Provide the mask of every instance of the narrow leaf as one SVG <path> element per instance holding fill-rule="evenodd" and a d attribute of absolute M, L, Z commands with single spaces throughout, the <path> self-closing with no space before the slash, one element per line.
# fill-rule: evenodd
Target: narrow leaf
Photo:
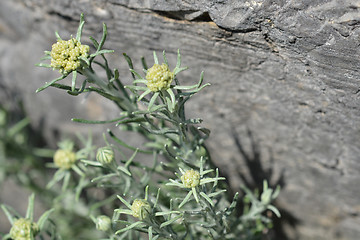
<path fill-rule="evenodd" d="M 8 219 L 11 224 L 12 226 L 14 221 L 15 220 L 10 212 L 5 205 L 1 205 L 1 207 Z"/>
<path fill-rule="evenodd" d="M 165 222 L 160 225 L 160 228 L 162 228 L 171 224 L 181 218 L 182 218 L 182 215 L 179 215 Z"/>
<path fill-rule="evenodd" d="M 152 91 L 149 89 L 148 89 L 142 93 L 139 97 L 137 101 L 139 101 L 143 98 Z"/>
<path fill-rule="evenodd" d="M 166 57 L 165 50 L 163 52 L 163 59 L 165 64 L 168 65 L 168 62 Z"/>
<path fill-rule="evenodd" d="M 28 201 L 28 205 L 26 215 L 25 217 L 28 219 L 31 219 L 29 220 L 33 221 L 34 203 L 35 194 L 33 193 L 29 196 Z"/>
<path fill-rule="evenodd" d="M 81 160 L 81 162 L 85 163 L 84 164 L 96 167 L 102 167 L 102 164 L 96 161 L 85 160 Z"/>
<path fill-rule="evenodd" d="M 144 57 L 141 58 L 142 65 L 144 70 L 147 70 L 148 68 L 146 61 Z"/>
<path fill-rule="evenodd" d="M 122 166 L 118 166 L 117 169 L 121 171 L 130 176 L 132 176 L 132 175 L 128 169 Z"/>
<path fill-rule="evenodd" d="M 126 169 L 131 163 L 135 157 L 139 150 L 139 148 L 135 148 L 137 149 L 135 151 L 125 164 Z"/>
<path fill-rule="evenodd" d="M 44 227 L 44 225 L 52 212 L 56 209 L 53 208 L 43 213 L 37 222 L 37 223 L 39 227 L 40 231 L 42 231 Z"/>
<path fill-rule="evenodd" d="M 96 57 L 96 56 L 108 53 L 113 53 L 114 51 L 115 50 L 111 50 L 103 49 L 105 50 L 101 50 L 94 53 L 89 56 L 92 57 Z"/>
<path fill-rule="evenodd" d="M 97 40 L 90 36 L 91 37 L 89 37 L 93 44 L 96 49 L 98 49 L 99 45 L 99 42 L 98 44 Z"/>
<path fill-rule="evenodd" d="M 117 122 L 122 120 L 128 116 L 123 116 L 125 117 L 122 117 L 110 120 L 99 121 L 95 120 L 91 120 L 81 119 L 75 118 L 71 119 L 71 121 L 76 122 L 87 124 L 101 124 Z"/>
<path fill-rule="evenodd" d="M 158 58 L 155 51 L 153 51 L 154 62 L 155 64 L 159 64 Z"/>
<path fill-rule="evenodd" d="M 148 110 L 150 110 L 158 96 L 159 96 L 160 93 L 159 92 L 155 92 L 151 98 L 148 106 Z"/>
<path fill-rule="evenodd" d="M 103 34 L 98 47 L 97 46 L 97 51 L 99 51 L 103 46 L 105 42 L 107 35 L 107 27 L 105 23 L 103 23 Z"/>
<path fill-rule="evenodd" d="M 156 211 L 155 216 L 163 216 L 171 214 L 179 214 L 182 212 L 178 211 L 168 211 L 166 212 L 157 212 Z"/>
<path fill-rule="evenodd" d="M 77 72 L 75 71 L 74 70 L 72 76 L 72 80 L 71 91 L 73 91 L 74 93 L 76 85 Z"/>
<path fill-rule="evenodd" d="M 214 197 L 224 192 L 226 192 L 226 190 L 225 189 L 212 193 L 208 194 L 209 197 Z"/>
<path fill-rule="evenodd" d="M 134 68 L 131 58 L 125 53 L 123 53 L 123 55 L 128 64 L 129 68 L 132 69 Z M 131 73 L 133 78 L 134 80 L 135 78 L 135 77 L 134 73 Z"/>
<path fill-rule="evenodd" d="M 62 75 L 62 76 L 53 80 L 48 83 L 47 83 L 41 87 L 36 90 L 36 93 L 40 92 L 47 88 L 56 82 L 61 80 L 67 77 L 67 75 Z"/>
<path fill-rule="evenodd" d="M 199 199 L 197 193 L 197 191 L 195 187 L 193 187 L 192 190 L 192 192 L 197 203 L 199 203 Z"/>
<path fill-rule="evenodd" d="M 200 192 L 200 195 L 213 207 L 214 207 L 214 203 L 212 201 L 209 196 L 207 196 L 204 192 Z"/>
<path fill-rule="evenodd" d="M 180 208 L 189 201 L 190 197 L 191 197 L 192 193 L 190 190 L 188 193 L 181 203 L 180 202 L 179 208 Z"/>
<path fill-rule="evenodd" d="M 180 68 L 181 64 L 181 58 L 180 51 L 178 48 L 177 57 L 177 61 L 176 68 Z"/>
<path fill-rule="evenodd" d="M 82 30 L 85 22 L 84 19 L 84 15 L 85 14 L 81 13 L 80 18 L 80 22 L 77 32 L 76 36 L 76 40 L 80 42 L 81 38 Z"/>
<path fill-rule="evenodd" d="M 57 41 L 61 41 L 62 39 L 57 31 L 55 33 L 57 40 Z"/>
<path fill-rule="evenodd" d="M 52 68 L 50 64 L 40 63 L 35 65 L 35 66 L 41 67 Z M 50 58 L 51 58 L 51 57 L 50 56 Z"/>
<path fill-rule="evenodd" d="M 127 206 L 125 207 L 129 207 L 127 208 L 132 209 L 131 205 L 124 199 L 120 196 L 118 195 L 117 194 L 118 199 L 125 205 Z"/>
<path fill-rule="evenodd" d="M 273 205 L 269 205 L 267 208 L 273 212 L 274 212 L 274 213 L 279 219 L 281 216 L 281 215 L 278 209 L 274 206 Z"/>
<path fill-rule="evenodd" d="M 115 232 L 116 235 L 120 233 L 125 232 L 132 229 L 136 227 L 142 227 L 146 225 L 140 221 L 139 221 L 137 222 L 136 222 L 127 227 L 117 231 L 118 232 Z"/>

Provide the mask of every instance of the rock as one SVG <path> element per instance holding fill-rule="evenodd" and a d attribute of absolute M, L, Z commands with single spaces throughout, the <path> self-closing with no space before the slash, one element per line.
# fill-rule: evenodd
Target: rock
<path fill-rule="evenodd" d="M 96 118 L 101 115 L 108 120 L 107 109 L 112 109 L 107 102 L 100 103 L 98 98 L 86 100 L 79 98 L 64 97 L 64 93 L 51 89 L 35 95 L 35 89 L 58 74 L 34 67 L 41 57 L 43 50 L 48 50 L 55 39 L 53 32 L 58 30 L 61 35 L 67 37 L 75 33 L 80 13 L 85 12 L 84 39 L 92 34 L 98 39 L 101 35 L 101 22 L 107 22 L 109 33 L 108 46 L 114 48 L 117 54 L 111 57 L 114 65 L 119 68 L 125 79 L 128 73 L 126 62 L 119 57 L 123 51 L 131 56 L 140 69 L 140 57 L 145 56 L 150 63 L 152 52 L 166 50 L 170 65 L 174 66 L 177 48 L 181 50 L 183 63 L 191 68 L 181 75 L 181 81 L 188 84 L 197 81 L 201 71 L 205 69 L 205 81 L 213 84 L 192 100 L 188 107 L 190 115 L 203 118 L 205 126 L 213 130 L 208 144 L 222 173 L 227 176 L 234 191 L 244 182 L 256 187 L 264 177 L 272 179 L 272 184 L 281 183 L 283 188 L 277 204 L 283 211 L 283 223 L 276 229 L 281 239 L 310 239 L 357 239 L 360 234 L 359 200 L 358 185 L 360 181 L 360 155 L 359 66 L 359 3 L 355 1 L 263 1 L 259 0 L 249 1 L 224 0 L 200 1 L 153 0 L 141 1 L 111 0 L 93 1 L 17 0 L 0 3 L 0 72 L 2 84 L 21 95 L 35 126 L 43 121 L 49 141 L 54 138 L 56 129 L 70 133 L 79 129 L 79 125 L 69 122 L 70 117 Z"/>

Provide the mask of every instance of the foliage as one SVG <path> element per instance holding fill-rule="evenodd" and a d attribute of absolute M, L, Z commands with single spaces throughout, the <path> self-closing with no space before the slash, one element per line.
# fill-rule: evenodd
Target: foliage
<path fill-rule="evenodd" d="M 82 14 L 79 27 L 75 38 L 65 41 L 56 33 L 58 41 L 51 52 L 46 51 L 43 60 L 51 60 L 51 64 L 40 63 L 39 66 L 60 70 L 61 76 L 40 87 L 37 92 L 53 87 L 64 90 L 69 94 L 75 96 L 86 93 L 98 94 L 116 104 L 119 110 L 119 117 L 104 121 L 80 119 L 71 120 L 85 124 L 114 124 L 120 132 L 122 130 L 135 132 L 144 137 L 146 142 L 140 147 L 134 147 L 119 137 L 119 133 L 109 129 L 104 137 L 104 146 L 97 147 L 93 146 L 92 137 L 78 136 L 82 146 L 76 150 L 74 142 L 70 140 L 62 141 L 54 155 L 54 163 L 46 166 L 57 169 L 45 188 L 52 192 L 59 192 L 52 202 L 52 224 L 43 225 L 42 231 L 47 231 L 53 239 L 61 238 L 63 221 L 73 221 L 72 216 L 82 216 L 84 222 L 92 221 L 91 228 L 87 224 L 74 226 L 78 232 L 82 233 L 88 228 L 109 239 L 259 239 L 266 228 L 271 227 L 271 221 L 264 212 L 271 211 L 280 218 L 280 213 L 271 203 L 279 193 L 279 189 L 272 190 L 264 180 L 263 193 L 256 195 L 244 187 L 245 209 L 239 210 L 240 197 L 237 192 L 234 197 L 227 194 L 225 178 L 220 176 L 219 169 L 215 168 L 205 144 L 211 130 L 201 126 L 202 119 L 186 117 L 185 107 L 188 100 L 209 84 L 203 84 L 204 72 L 200 74 L 198 82 L 190 86 L 182 86 L 177 75 L 188 68 L 181 66 L 181 56 L 178 50 L 176 65 L 171 72 L 164 50 L 162 57 L 162 64 L 154 51 L 154 65 L 149 69 L 147 62 L 142 58 L 143 73 L 135 69 L 132 60 L 127 54 L 123 54 L 133 78 L 131 85 L 125 85 L 120 78 L 118 69 L 110 69 L 106 55 L 115 51 L 103 49 L 107 34 L 107 27 L 103 23 L 103 34 L 100 42 L 90 37 L 95 53 L 88 52 L 88 47 L 80 43 L 84 21 Z M 70 87 L 60 81 L 72 75 Z M 58 229 L 59 234 L 53 235 L 44 226 Z M 99 66 L 106 75 L 104 80 L 98 73 Z M 74 52 L 77 45 L 79 52 Z M 77 214 L 60 214 L 66 212 Z M 4 207 L 5 212 L 10 212 Z M 125 154 L 130 151 L 130 155 Z"/>

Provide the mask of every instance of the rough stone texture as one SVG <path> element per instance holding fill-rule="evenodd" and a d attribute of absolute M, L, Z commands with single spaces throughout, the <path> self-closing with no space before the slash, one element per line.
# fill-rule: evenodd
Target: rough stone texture
<path fill-rule="evenodd" d="M 277 204 L 283 211 L 284 219 L 278 230 L 285 233 L 288 239 L 360 239 L 360 196 L 359 192 L 360 174 L 360 125 L 359 50 L 360 2 L 351 0 L 336 1 L 320 0 L 284 1 L 206 0 L 133 0 L 74 1 L 38 0 L 6 0 L 0 2 L 0 83 L 23 96 L 34 125 L 47 128 L 47 138 L 52 139 L 55 129 L 59 128 L 70 133 L 80 126 L 69 122 L 70 117 L 106 118 L 110 115 L 99 106 L 111 109 L 106 103 L 100 104 L 96 96 L 90 96 L 87 100 L 69 97 L 53 89 L 34 95 L 35 89 L 57 75 L 44 69 L 37 69 L 33 67 L 41 57 L 42 51 L 50 48 L 55 39 L 53 32 L 57 30 L 63 36 L 68 36 L 76 30 L 80 13 L 85 12 L 86 22 L 84 36 L 101 36 L 101 22 L 106 22 L 109 30 L 109 40 L 106 45 L 115 49 L 118 55 L 112 57 L 114 65 L 127 75 L 126 63 L 118 56 L 122 51 L 137 59 L 144 55 L 150 63 L 152 51 L 167 50 L 169 62 L 174 63 L 177 49 L 181 49 L 184 65 L 190 66 L 190 70 L 182 75 L 184 84 L 197 80 L 201 70 L 205 70 L 206 81 L 213 84 L 189 104 L 190 114 L 204 118 L 204 125 L 213 131 L 208 143 L 213 153 L 215 162 L 230 180 L 231 187 L 236 191 L 244 181 L 251 185 L 259 184 L 263 177 L 271 178 L 273 183 L 282 183 L 283 190 Z M 284 234 L 276 239 L 285 239 Z"/>

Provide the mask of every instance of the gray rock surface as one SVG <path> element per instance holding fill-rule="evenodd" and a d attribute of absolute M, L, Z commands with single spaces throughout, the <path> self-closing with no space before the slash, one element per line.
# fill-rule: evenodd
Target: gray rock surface
<path fill-rule="evenodd" d="M 160 52 L 165 49 L 171 64 L 175 62 L 177 48 L 181 50 L 184 65 L 191 67 L 180 79 L 186 84 L 197 80 L 201 70 L 205 70 L 205 79 L 213 85 L 206 89 L 188 105 L 190 114 L 204 118 L 204 125 L 213 130 L 208 144 L 220 169 L 230 180 L 231 187 L 236 191 L 244 181 L 256 185 L 262 177 L 272 178 L 272 184 L 279 182 L 283 184 L 283 190 L 276 205 L 283 210 L 284 220 L 281 226 L 289 239 L 360 239 L 360 196 L 359 192 L 360 176 L 360 95 L 359 50 L 360 2 L 351 0 L 336 1 L 322 0 L 313 1 L 227 0 L 200 1 L 190 0 L 104 0 L 100 1 L 6 0 L 0 2 L 0 83 L 24 97 L 27 110 L 33 121 L 34 126 L 46 128 L 49 141 L 54 138 L 54 131 L 59 128 L 70 134 L 80 126 L 69 121 L 70 117 L 98 118 L 109 118 L 112 107 L 92 95 L 87 100 L 63 96 L 66 94 L 53 89 L 34 95 L 35 89 L 58 74 L 34 67 L 42 55 L 43 50 L 48 50 L 55 39 L 53 32 L 57 31 L 66 38 L 76 31 L 80 13 L 84 12 L 86 17 L 84 36 L 100 37 L 102 21 L 107 23 L 109 32 L 107 45 L 116 50 L 112 63 L 126 76 L 127 66 L 120 56 L 124 51 L 135 60 L 145 55 L 150 63 L 152 50 Z"/>

